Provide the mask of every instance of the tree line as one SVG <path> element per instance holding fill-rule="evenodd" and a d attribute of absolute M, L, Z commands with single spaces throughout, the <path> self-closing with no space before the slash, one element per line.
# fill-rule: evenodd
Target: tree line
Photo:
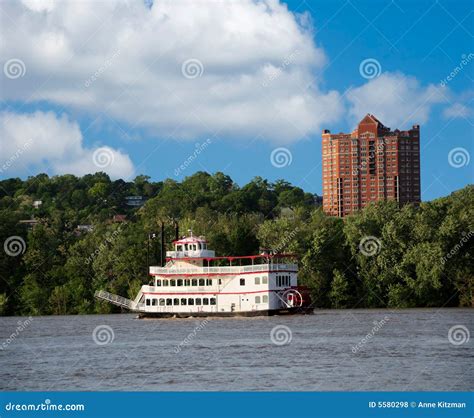
<path fill-rule="evenodd" d="M 0 253 L 0 315 L 82 314 L 114 312 L 116 308 L 93 299 L 94 291 L 101 288 L 133 299 L 142 284 L 147 283 L 147 247 L 151 264 L 158 264 L 160 247 L 154 240 L 149 247 L 149 233 L 158 231 L 163 222 L 169 242 L 173 236 L 174 223 L 178 222 L 182 232 L 192 229 L 195 234 L 204 235 L 218 255 L 255 255 L 262 247 L 299 255 L 299 281 L 310 288 L 315 308 L 394 308 L 474 305 L 474 189 L 471 185 L 448 196 L 416 206 L 408 205 L 401 207 L 394 201 L 374 203 L 358 213 L 342 219 L 325 215 L 314 195 L 281 180 L 272 183 L 257 177 L 241 188 L 226 174 L 198 172 L 180 182 L 169 179 L 153 183 L 149 177 L 141 175 L 130 182 L 111 180 L 104 172 L 78 177 L 67 175 L 50 177 L 42 174 L 23 180 L 15 178 L 0 181 L 0 238 L 4 248 Z M 141 196 L 145 202 L 140 208 L 127 205 L 127 196 Z"/>

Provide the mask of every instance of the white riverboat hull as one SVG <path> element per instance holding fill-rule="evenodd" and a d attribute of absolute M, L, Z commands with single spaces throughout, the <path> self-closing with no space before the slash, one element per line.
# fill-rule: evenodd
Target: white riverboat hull
<path fill-rule="evenodd" d="M 287 308 L 253 311 L 231 312 L 140 312 L 137 318 L 144 319 L 176 318 L 213 317 L 246 317 L 269 316 L 298 315 L 308 315 L 314 313 L 314 308 L 310 307 L 296 307 L 292 308 Z"/>

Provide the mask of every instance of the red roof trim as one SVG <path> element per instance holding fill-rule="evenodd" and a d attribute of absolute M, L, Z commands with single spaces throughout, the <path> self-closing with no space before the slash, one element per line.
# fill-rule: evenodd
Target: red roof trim
<path fill-rule="evenodd" d="M 266 293 L 283 291 L 288 290 L 293 288 L 288 287 L 287 288 L 277 289 L 276 290 L 272 289 L 261 290 L 257 291 L 237 292 L 209 292 L 204 291 L 202 292 L 183 292 L 179 293 L 173 292 L 143 292 L 144 295 L 174 295 L 183 297 L 189 295 L 230 295 L 245 294 Z"/>
<path fill-rule="evenodd" d="M 207 240 L 199 238 L 200 237 L 186 237 L 188 238 L 183 238 L 178 240 L 172 241 L 173 244 L 200 243 L 207 243 Z"/>
<path fill-rule="evenodd" d="M 281 273 L 279 272 L 288 273 L 295 273 L 295 270 L 266 270 L 264 271 L 247 272 L 235 273 L 230 273 L 232 272 L 226 273 L 190 273 L 186 274 L 180 273 L 149 273 L 150 276 L 162 276 L 166 277 L 173 276 L 189 277 L 196 276 L 206 277 L 213 276 L 230 276 L 228 275 L 237 276 L 250 274 Z"/>
<path fill-rule="evenodd" d="M 249 259 L 253 259 L 262 258 L 266 259 L 279 258 L 298 258 L 297 254 L 293 254 L 289 253 L 287 254 L 281 253 L 283 254 L 276 254 L 272 255 L 268 254 L 262 255 L 263 254 L 258 255 L 242 256 L 229 256 L 207 257 L 181 257 L 183 258 L 177 257 L 178 258 L 167 257 L 166 260 L 169 261 L 173 260 L 176 261 L 181 261 L 204 260 L 210 261 L 215 260 L 221 260 L 228 259 L 226 260 Z"/>

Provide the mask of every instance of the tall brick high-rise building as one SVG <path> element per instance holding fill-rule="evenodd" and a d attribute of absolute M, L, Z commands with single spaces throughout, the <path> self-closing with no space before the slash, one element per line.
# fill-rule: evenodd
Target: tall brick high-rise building
<path fill-rule="evenodd" d="M 331 134 L 329 130 L 324 130 L 322 134 L 323 182 L 323 209 L 327 214 L 341 217 L 356 212 L 371 202 L 382 200 L 395 200 L 402 204 L 420 202 L 420 130 L 419 125 L 415 125 L 409 131 L 391 130 L 383 125 L 374 115 L 367 114 L 352 133 Z"/>

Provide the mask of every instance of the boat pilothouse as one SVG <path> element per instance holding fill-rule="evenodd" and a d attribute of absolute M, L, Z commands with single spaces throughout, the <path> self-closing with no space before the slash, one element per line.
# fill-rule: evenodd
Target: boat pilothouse
<path fill-rule="evenodd" d="M 96 293 L 97 297 L 138 313 L 140 317 L 244 316 L 250 316 L 284 314 L 311 313 L 309 296 L 305 287 L 298 286 L 297 279 L 298 268 L 295 255 L 289 254 L 274 254 L 269 251 L 262 251 L 260 255 L 216 257 L 215 252 L 208 248 L 208 244 L 204 236 L 196 237 L 191 234 L 173 242 L 174 250 L 166 252 L 166 262 L 164 266 L 149 266 L 149 273 L 152 278 L 150 285 L 143 285 L 134 301 L 102 291 Z"/>

